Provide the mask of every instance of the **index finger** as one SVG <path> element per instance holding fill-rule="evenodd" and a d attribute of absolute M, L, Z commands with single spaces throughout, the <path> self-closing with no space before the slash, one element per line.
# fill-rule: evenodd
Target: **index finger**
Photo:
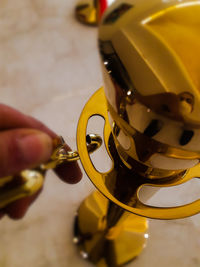
<path fill-rule="evenodd" d="M 28 128 L 37 129 L 42 131 L 48 134 L 50 137 L 55 138 L 57 135 L 40 121 L 30 116 L 28 116 L 13 108 L 3 104 L 0 104 L 0 130 L 5 130 L 21 128 Z"/>
<path fill-rule="evenodd" d="M 2 104 L 0 104 L 0 130 L 14 129 L 19 128 L 30 128 L 39 130 L 46 133 L 47 134 L 53 139 L 57 137 L 58 137 L 56 133 L 49 129 L 48 127 L 38 120 L 30 116 L 25 115 L 19 111 L 6 105 Z M 67 162 L 62 164 L 55 169 L 56 174 L 64 181 L 70 183 L 75 183 L 79 182 L 82 176 L 81 170 L 76 162 L 71 162 L 69 163 Z M 71 151 L 71 149 L 67 144 L 66 146 L 67 150 Z"/>

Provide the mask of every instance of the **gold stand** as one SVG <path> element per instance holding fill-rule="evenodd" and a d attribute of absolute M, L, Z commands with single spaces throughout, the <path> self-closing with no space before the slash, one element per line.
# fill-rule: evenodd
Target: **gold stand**
<path fill-rule="evenodd" d="M 119 156 L 115 140 L 108 117 L 109 112 L 103 88 L 101 88 L 92 96 L 85 106 L 80 117 L 77 130 L 77 143 L 80 159 L 85 171 L 99 192 L 96 192 L 87 198 L 81 205 L 78 212 L 75 223 L 75 233 L 74 242 L 79 246 L 82 256 L 99 266 L 107 266 L 112 267 L 121 266 L 133 259 L 140 254 L 146 243 L 148 236 L 147 231 L 148 227 L 146 218 L 163 219 L 174 219 L 183 218 L 199 213 L 200 200 L 198 200 L 186 205 L 173 207 L 159 207 L 147 205 L 140 200 L 140 190 L 144 185 L 160 187 L 167 187 L 179 185 L 199 176 L 199 165 L 164 179 L 152 179 L 148 177 L 142 176 L 132 168 L 128 168 Z M 104 132 L 104 141 L 106 149 L 113 163 L 111 169 L 105 173 L 99 172 L 95 167 L 91 160 L 87 146 L 91 140 L 86 140 L 88 120 L 94 116 L 100 116 L 105 119 Z M 139 215 L 144 217 L 136 216 Z"/>
<path fill-rule="evenodd" d="M 92 26 L 96 26 L 98 23 L 98 0 L 83 0 L 76 6 L 75 13 L 76 17 L 81 23 Z"/>
<path fill-rule="evenodd" d="M 78 245 L 81 254 L 83 258 L 89 260 L 96 265 L 113 267 L 122 266 L 130 261 L 140 254 L 145 246 L 148 236 L 147 232 L 148 228 L 147 219 L 138 216 L 125 211 L 108 200 L 103 195 L 96 191 L 83 201 L 78 211 L 75 223 L 74 236 L 74 242 Z"/>
<path fill-rule="evenodd" d="M 111 130 L 110 125 L 106 116 L 107 110 L 103 89 L 99 89 L 88 102 L 85 107 L 80 118 L 77 131 L 77 143 L 81 161 L 86 172 L 91 180 L 100 192 L 97 191 L 84 200 L 79 209 L 75 220 L 74 241 L 78 246 L 83 257 L 96 265 L 114 267 L 121 266 L 130 261 L 140 254 L 145 246 L 148 236 L 148 226 L 147 219 L 128 212 L 123 208 L 109 200 L 113 194 L 118 199 L 119 203 L 128 203 L 131 205 L 133 195 L 132 190 L 127 190 L 127 184 L 130 180 L 133 181 L 133 174 L 123 163 L 120 159 L 116 151 Z M 92 164 L 85 146 L 85 141 L 87 122 L 92 115 L 99 115 L 105 118 L 104 139 L 107 151 L 112 159 L 114 165 L 109 172 L 103 174 L 98 172 Z M 108 198 L 104 197 L 104 185 L 111 194 Z M 130 188 L 135 187 L 130 185 Z"/>

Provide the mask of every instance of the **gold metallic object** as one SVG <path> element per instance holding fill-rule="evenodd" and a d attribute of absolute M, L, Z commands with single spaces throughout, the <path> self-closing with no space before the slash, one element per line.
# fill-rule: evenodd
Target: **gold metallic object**
<path fill-rule="evenodd" d="M 140 174 L 137 169 L 129 168 L 124 164 L 117 150 L 118 146 L 115 145 L 115 141 L 113 133 L 112 133 L 108 117 L 108 110 L 104 93 L 103 88 L 100 88 L 88 102 L 82 112 L 77 129 L 77 142 L 79 154 L 82 163 L 85 171 L 91 180 L 101 193 L 117 205 L 126 210 L 138 215 L 156 219 L 175 219 L 187 217 L 199 213 L 200 209 L 200 199 L 194 202 L 183 206 L 166 208 L 168 207 L 155 207 L 147 205 L 140 200 L 140 190 L 146 185 L 160 187 L 169 187 L 178 185 L 200 176 L 200 168 L 199 164 L 187 170 L 180 170 L 176 172 L 172 172 L 172 174 L 167 177 L 159 176 L 161 177 L 151 177 L 150 172 L 148 177 L 145 171 L 144 175 Z M 86 142 L 83 142 L 83 136 L 85 136 L 89 117 L 99 115 L 105 119 L 104 136 L 105 145 L 110 156 L 113 160 L 113 166 L 109 172 L 105 173 L 99 173 L 93 165 L 87 152 L 87 147 Z M 121 199 L 120 195 L 126 195 L 125 199 Z"/>
<path fill-rule="evenodd" d="M 34 194 L 40 190 L 43 185 L 45 172 L 49 169 L 53 169 L 65 162 L 71 162 L 79 160 L 79 155 L 77 151 L 73 152 L 66 150 L 65 143 L 62 137 L 54 139 L 54 150 L 50 160 L 45 164 L 40 165 L 38 168 L 31 170 L 25 170 L 18 174 L 18 175 L 6 177 L 0 179 L 0 209 L 11 203 L 19 199 L 30 196 Z M 94 134 L 86 135 L 88 146 L 87 144 L 88 153 L 92 153 L 98 149 L 102 145 L 102 140 L 99 136 Z"/>
<path fill-rule="evenodd" d="M 140 254 L 146 244 L 148 237 L 147 231 L 148 227 L 147 219 L 135 215 L 127 212 L 117 206 L 104 197 L 103 195 L 96 191 L 82 202 L 77 215 L 74 228 L 74 242 L 78 247 L 83 258 L 88 259 L 96 265 L 99 266 L 120 266 L 128 262 Z"/>
<path fill-rule="evenodd" d="M 79 2 L 76 7 L 75 12 L 76 17 L 81 23 L 92 26 L 96 26 L 98 23 L 98 0 L 83 0 Z"/>
<path fill-rule="evenodd" d="M 200 39 L 200 1 L 176 0 L 169 1 L 159 0 L 116 0 L 105 12 L 99 26 L 99 37 L 98 41 L 104 79 L 104 88 L 99 89 L 90 99 L 84 108 L 80 118 L 77 130 L 77 140 L 78 152 L 70 153 L 65 151 L 63 141 L 60 139 L 56 146 L 50 162 L 39 167 L 39 173 L 43 174 L 46 169 L 54 168 L 62 162 L 80 159 L 87 174 L 95 186 L 102 194 L 96 192 L 87 198 L 81 205 L 75 220 L 74 241 L 79 247 L 83 257 L 88 259 L 99 266 L 109 266 L 114 267 L 123 265 L 140 254 L 146 243 L 148 226 L 146 218 L 163 219 L 176 219 L 191 216 L 200 212 L 200 199 L 186 205 L 170 207 L 151 206 L 142 200 L 143 189 L 146 185 L 158 188 L 177 186 L 200 176 L 200 59 L 199 55 Z M 93 116 L 100 116 L 105 119 L 104 140 L 107 152 L 113 163 L 111 169 L 105 173 L 97 171 L 88 153 L 99 147 L 102 138 L 94 136 L 86 140 L 86 131 L 89 119 Z M 91 25 L 96 23 L 94 12 L 98 2 L 90 2 L 95 8 L 91 9 L 93 13 L 88 12 L 89 5 L 82 6 L 78 11 L 83 22 Z M 29 188 L 29 181 L 23 192 L 35 191 L 39 186 L 39 182 Z M 16 193 L 14 197 L 7 194 L 6 204 L 13 200 L 20 194 Z M 8 176 L 3 182 L 2 191 L 10 181 Z M 1 203 L 5 206 L 6 193 Z M 38 179 L 43 181 L 42 177 L 39 174 Z M 29 177 L 25 172 L 25 178 Z"/>
<path fill-rule="evenodd" d="M 3 188 L 1 184 L 0 191 L 0 208 L 2 208 L 11 203 L 17 200 L 34 194 L 40 190 L 43 184 L 43 175 L 40 171 L 34 170 L 26 170 L 21 172 L 19 176 L 14 177 L 14 179 L 19 181 L 20 178 L 20 185 L 17 186 L 13 188 L 7 188 L 8 183 L 13 182 L 13 177 L 1 178 L 3 184 Z"/>
<path fill-rule="evenodd" d="M 186 205 L 170 207 L 150 206 L 143 202 L 141 195 L 143 186 L 151 186 L 159 188 L 176 186 L 187 182 L 192 179 L 200 177 L 200 92 L 200 80 L 199 76 L 200 64 L 199 52 L 200 42 L 200 1 L 122 0 L 116 0 L 106 11 L 99 26 L 99 48 L 101 57 L 104 80 L 104 88 L 97 91 L 87 103 L 80 118 L 77 133 L 77 141 L 80 158 L 84 168 L 90 179 L 101 193 L 114 204 L 106 203 L 106 200 L 92 195 L 81 204 L 76 220 L 76 240 L 82 252 L 83 256 L 100 266 L 119 266 L 124 264 L 129 258 L 126 251 L 108 250 L 109 246 L 119 247 L 110 243 L 107 237 L 118 232 L 118 226 L 120 219 L 127 214 L 119 211 L 125 210 L 141 216 L 157 219 L 176 219 L 194 215 L 200 212 L 200 199 Z M 99 115 L 105 119 L 104 140 L 107 151 L 113 162 L 111 170 L 106 173 L 98 173 L 87 152 L 86 143 L 81 141 L 86 132 L 89 117 Z M 114 225 L 108 227 L 113 211 L 106 207 L 115 205 L 114 213 L 117 218 Z M 132 242 L 132 259 L 137 248 L 136 244 Z M 127 237 L 123 242 L 124 247 L 128 248 L 129 240 Z M 96 212 L 101 205 L 104 206 L 103 212 Z M 123 253 L 124 261 L 118 260 Z M 83 218 L 83 214 L 88 214 L 87 218 Z M 137 251 L 141 251 L 140 244 Z"/>
<path fill-rule="evenodd" d="M 105 83 L 105 91 L 110 122 L 115 145 L 120 158 L 126 166 L 140 176 L 142 181 L 155 186 L 171 186 L 180 184 L 199 176 L 200 141 L 199 100 L 199 92 L 198 73 L 199 61 L 197 49 L 200 45 L 199 33 L 200 1 L 168 1 L 164 2 L 159 0 L 149 1 L 116 1 L 105 14 L 99 28 L 99 46 Z M 195 202 L 186 206 L 173 208 L 159 208 L 153 209 L 140 203 L 137 194 L 136 209 L 138 205 L 137 214 L 153 218 L 168 219 L 189 216 L 198 212 L 199 201 Z M 192 52 L 188 44 L 190 38 L 193 45 Z"/>
<path fill-rule="evenodd" d="M 54 150 L 50 160 L 48 163 L 41 165 L 41 169 L 45 170 L 48 169 L 53 169 L 59 165 L 65 162 L 71 162 L 76 161 L 80 159 L 78 151 L 67 151 L 65 147 L 65 142 L 61 136 L 60 138 L 55 140 L 56 144 L 56 148 Z M 87 147 L 88 153 L 92 153 L 98 149 L 101 145 L 102 144 L 102 140 L 101 137 L 95 134 L 90 134 L 86 136 Z"/>

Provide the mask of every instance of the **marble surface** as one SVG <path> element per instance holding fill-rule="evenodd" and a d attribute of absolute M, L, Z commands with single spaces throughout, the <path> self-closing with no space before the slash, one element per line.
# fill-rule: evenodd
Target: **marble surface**
<path fill-rule="evenodd" d="M 73 149 L 76 145 L 75 139 L 77 122 L 84 104 L 92 93 L 102 85 L 102 80 L 98 55 L 96 45 L 97 30 L 80 25 L 74 18 L 74 7 L 77 1 L 61 0 L 1 0 L 0 5 L 0 96 L 1 102 L 12 106 L 43 121 L 55 131 L 63 136 Z M 0 267 L 56 267 L 81 266 L 88 267 L 92 265 L 82 260 L 72 242 L 73 234 L 72 235 L 74 215 L 80 203 L 94 188 L 85 174 L 79 185 L 67 185 L 58 180 L 52 171 L 47 174 L 43 192 L 27 214 L 25 218 L 19 221 L 15 221 L 5 218 L 0 221 Z M 127 266 L 134 267 L 190 267 L 200 267 L 200 216 L 197 215 L 187 219 L 171 221 L 162 221 L 150 220 L 150 236 L 147 247 L 137 259 Z M 181 190 L 159 192 L 153 196 L 152 203 L 166 204 L 165 198 L 177 203 L 191 200 L 191 195 L 197 199 L 200 191 L 200 187 L 197 180 Z M 101 155 L 105 152 L 100 151 L 97 157 L 100 163 L 104 166 L 106 159 Z"/>

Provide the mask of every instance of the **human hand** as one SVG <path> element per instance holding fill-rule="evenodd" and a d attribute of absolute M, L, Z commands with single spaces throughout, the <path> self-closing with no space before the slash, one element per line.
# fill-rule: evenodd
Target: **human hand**
<path fill-rule="evenodd" d="M 52 153 L 53 145 L 52 140 L 58 136 L 55 133 L 49 129 L 42 123 L 37 120 L 1 103 L 0 105 L 0 174 L 0 178 L 16 174 L 25 169 L 30 169 L 48 161 Z M 37 194 L 16 201 L 8 205 L 4 208 L 0 210 L 0 218 L 6 214 L 13 219 L 18 219 L 24 216 L 28 208 L 38 196 L 39 192 Z M 55 169 L 56 174 L 64 181 L 71 184 L 79 182 L 82 176 L 82 175 L 77 163 L 64 163 Z M 71 150 L 68 146 L 67 149 Z"/>

